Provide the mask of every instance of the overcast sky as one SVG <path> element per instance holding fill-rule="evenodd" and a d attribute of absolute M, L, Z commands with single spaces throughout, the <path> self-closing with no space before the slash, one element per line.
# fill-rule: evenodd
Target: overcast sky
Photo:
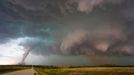
<path fill-rule="evenodd" d="M 134 32 L 134 0 L 0 0 L 0 63 L 1 65 L 22 63 L 22 59 L 25 64 L 48 65 L 88 65 L 109 64 L 130 65 L 134 65 Z"/>

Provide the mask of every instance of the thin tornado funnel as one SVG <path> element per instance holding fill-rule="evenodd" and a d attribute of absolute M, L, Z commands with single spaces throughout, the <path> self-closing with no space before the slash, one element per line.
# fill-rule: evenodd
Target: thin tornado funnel
<path fill-rule="evenodd" d="M 22 60 L 20 64 L 23 65 L 25 65 L 25 61 L 27 57 L 32 49 L 32 47 L 29 47 L 25 53 L 24 52 Z"/>

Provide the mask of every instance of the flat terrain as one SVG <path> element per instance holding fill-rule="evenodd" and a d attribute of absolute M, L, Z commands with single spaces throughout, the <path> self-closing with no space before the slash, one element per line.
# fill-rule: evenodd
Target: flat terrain
<path fill-rule="evenodd" d="M 134 67 L 92 67 L 88 68 L 68 68 L 54 69 L 46 69 L 36 68 L 36 70 L 38 73 L 38 75 L 134 75 Z"/>
<path fill-rule="evenodd" d="M 36 74 L 34 75 L 134 75 L 134 67 L 72 67 L 74 68 L 70 67 L 61 67 L 45 66 L 34 66 L 32 71 L 31 66 L 3 66 L 1 67 L 0 65 L 1 69 L 0 67 L 0 72 L 1 74 L 0 75 L 31 75 L 36 72 Z M 12 70 L 13 69 L 15 70 Z"/>
<path fill-rule="evenodd" d="M 31 66 L 23 66 L 11 65 L 0 65 L 0 74 L 11 72 L 22 70 L 29 69 L 31 69 Z"/>
<path fill-rule="evenodd" d="M 33 75 L 33 73 L 32 69 L 26 69 L 28 70 L 24 70 L 16 71 L 8 73 L 0 74 L 1 75 Z"/>

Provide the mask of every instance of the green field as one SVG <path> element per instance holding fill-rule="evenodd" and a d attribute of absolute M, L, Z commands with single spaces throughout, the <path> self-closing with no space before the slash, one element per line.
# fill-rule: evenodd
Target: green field
<path fill-rule="evenodd" d="M 134 67 L 72 67 L 74 68 L 68 67 L 60 67 L 44 66 L 34 66 L 34 69 L 37 73 L 37 75 L 134 75 Z M 31 66 L 0 66 L 0 73 L 10 72 L 13 71 L 27 69 L 31 68 Z"/>
<path fill-rule="evenodd" d="M 38 68 L 34 69 L 38 72 L 38 75 L 134 75 L 134 68 L 133 67 L 129 68 L 131 67 L 122 67 L 124 68 L 120 67 L 92 67 L 88 68 L 69 68 L 55 69 L 48 69 Z"/>
<path fill-rule="evenodd" d="M 27 66 L 22 66 L 10 65 L 1 65 L 0 68 L 0 74 L 5 73 L 16 71 L 20 70 L 29 69 L 31 67 Z"/>

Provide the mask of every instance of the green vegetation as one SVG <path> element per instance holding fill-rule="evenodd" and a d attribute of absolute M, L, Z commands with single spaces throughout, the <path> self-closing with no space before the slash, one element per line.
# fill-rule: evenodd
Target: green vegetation
<path fill-rule="evenodd" d="M 110 67 L 112 66 L 108 67 L 109 66 L 105 67 L 104 66 L 102 67 L 93 67 L 93 66 L 91 67 L 87 66 L 89 67 L 84 66 L 84 67 L 81 66 L 77 67 L 79 66 L 75 67 L 65 66 L 60 67 L 50 66 L 34 66 L 35 72 L 36 70 L 38 74 L 36 75 L 134 75 L 134 67 L 125 67 L 119 66 L 121 67 L 114 67 L 116 66 Z M 0 66 L 0 73 L 4 73 L 13 71 L 27 69 L 31 68 L 31 66 Z"/>
<path fill-rule="evenodd" d="M 60 68 L 62 67 L 55 69 L 40 68 L 39 67 L 34 69 L 38 72 L 38 75 L 134 75 L 134 67 L 88 67 L 74 68 Z"/>
<path fill-rule="evenodd" d="M 13 71 L 22 70 L 30 68 L 29 66 L 23 66 L 11 65 L 1 65 L 0 68 L 0 74 L 5 73 L 12 72 Z"/>

